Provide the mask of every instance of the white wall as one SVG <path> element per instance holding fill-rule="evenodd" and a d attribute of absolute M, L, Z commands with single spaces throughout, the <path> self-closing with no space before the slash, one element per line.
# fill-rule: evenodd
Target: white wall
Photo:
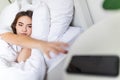
<path fill-rule="evenodd" d="M 104 19 L 110 16 L 119 12 L 120 12 L 120 9 L 119 11 L 115 11 L 105 10 L 102 8 L 102 5 L 104 0 L 87 0 L 90 12 L 91 12 L 91 15 L 93 19 L 94 23 L 95 23 Z"/>
<path fill-rule="evenodd" d="M 81 26 L 85 29 L 89 28 L 89 27 L 95 23 L 96 23 L 111 16 L 112 15 L 117 13 L 120 12 L 120 9 L 119 11 L 113 10 L 115 11 L 109 10 L 104 10 L 102 6 L 104 0 L 74 0 L 75 8 L 75 13 L 73 21 L 73 25 L 76 26 Z"/>
<path fill-rule="evenodd" d="M 3 8 L 9 4 L 8 0 L 0 0 L 0 13 L 2 9 L 3 11 Z"/>

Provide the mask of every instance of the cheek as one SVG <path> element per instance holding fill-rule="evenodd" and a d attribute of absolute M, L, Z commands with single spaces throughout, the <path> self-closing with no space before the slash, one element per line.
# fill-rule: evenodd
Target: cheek
<path fill-rule="evenodd" d="M 17 25 L 16 28 L 16 32 L 18 33 L 20 31 L 20 27 L 19 29 Z"/>
<path fill-rule="evenodd" d="M 32 29 L 28 29 L 29 34 L 31 35 L 32 33 Z"/>

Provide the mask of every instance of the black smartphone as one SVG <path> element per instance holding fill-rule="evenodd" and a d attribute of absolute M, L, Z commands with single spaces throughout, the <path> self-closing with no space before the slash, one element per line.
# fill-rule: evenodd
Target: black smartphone
<path fill-rule="evenodd" d="M 119 73 L 119 57 L 117 56 L 109 56 L 105 55 L 107 56 L 103 55 L 91 56 L 81 56 L 75 55 L 77 56 L 73 56 L 66 70 L 68 73 L 83 74 L 92 75 L 96 75 L 111 76 L 117 76 Z"/>

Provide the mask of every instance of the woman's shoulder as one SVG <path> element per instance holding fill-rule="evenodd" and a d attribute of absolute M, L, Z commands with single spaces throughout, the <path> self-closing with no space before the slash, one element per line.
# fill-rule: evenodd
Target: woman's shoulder
<path fill-rule="evenodd" d="M 0 36 L 0 46 L 8 46 L 8 43 L 1 38 L 1 34 Z"/>

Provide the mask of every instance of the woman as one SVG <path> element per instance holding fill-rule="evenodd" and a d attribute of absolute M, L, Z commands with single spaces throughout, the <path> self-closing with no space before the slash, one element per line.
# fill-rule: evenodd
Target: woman
<path fill-rule="evenodd" d="M 57 54 L 61 52 L 62 53 L 67 53 L 67 51 L 62 48 L 68 46 L 66 43 L 60 42 L 49 42 L 40 40 L 34 39 L 28 36 L 18 35 L 14 34 L 10 32 L 8 32 L 6 33 L 0 34 L 1 38 L 5 41 L 9 43 L 17 45 L 28 48 L 35 48 L 39 49 L 44 53 L 50 58 L 49 53 L 51 51 Z"/>
<path fill-rule="evenodd" d="M 28 36 L 29 37 L 31 35 L 32 31 L 32 11 L 25 11 L 27 12 L 21 11 L 23 12 L 19 12 L 16 16 L 16 17 L 11 26 L 12 29 L 14 34 Z M 21 49 L 18 56 L 16 60 L 17 60 L 17 62 L 25 61 L 26 59 L 30 57 L 31 53 L 31 49 L 30 48 L 26 48 L 25 47 L 21 48 Z"/>
<path fill-rule="evenodd" d="M 13 22 L 11 26 L 13 31 L 13 33 L 9 32 L 8 33 L 4 33 L 0 35 L 2 40 L 0 40 L 0 44 L 2 43 L 6 45 L 7 46 L 2 46 L 6 48 L 1 49 L 4 51 L 1 53 L 0 54 L 0 65 L 10 67 L 16 67 L 17 64 L 17 67 L 24 70 L 23 74 L 27 73 L 24 71 L 30 72 L 25 75 L 32 74 L 36 76 L 32 79 L 35 80 L 43 80 L 45 73 L 46 66 L 44 62 L 44 60 L 42 54 L 38 54 L 38 50 L 30 49 L 32 48 L 36 48 L 41 50 L 46 53 L 49 53 L 49 51 L 52 51 L 56 53 L 61 52 L 65 53 L 67 51 L 62 48 L 63 47 L 67 45 L 67 44 L 60 42 L 48 42 L 40 40 L 32 39 L 30 36 L 32 32 L 32 11 L 22 11 L 17 14 L 14 21 Z M 21 62 L 23 62 L 22 65 L 21 67 Z M 14 80 L 16 80 L 12 78 L 14 77 L 10 77 Z M 18 70 L 18 68 L 15 72 L 15 74 L 17 70 Z M 13 76 L 12 73 L 11 76 Z M 12 44 L 17 44 L 15 45 Z M 17 45 L 18 45 L 19 46 L 15 46 Z M 2 47 L 1 45 L 0 47 Z M 31 52 L 32 50 L 32 54 Z M 13 74 L 14 72 L 13 70 Z M 25 77 L 24 75 L 23 77 Z M 9 50 L 6 50 L 7 49 Z"/>
<path fill-rule="evenodd" d="M 0 47 L 3 51 L 4 52 L 0 53 L 0 57 L 6 61 L 9 62 L 16 62 L 14 61 L 19 62 L 24 61 L 24 62 L 30 57 L 31 53 L 31 49 L 29 48 L 17 46 L 6 42 L 4 40 L 0 40 L 1 45 L 3 44 L 3 47 L 1 46 Z M 16 15 L 15 19 L 12 24 L 11 27 L 13 31 L 13 33 L 19 35 L 17 36 L 21 35 L 30 37 L 30 36 L 32 32 L 32 13 L 34 12 L 30 11 L 25 11 L 27 12 L 23 11 L 21 12 L 20 12 Z M 8 58 L 4 56 L 9 56 L 7 55 L 12 55 L 8 57 Z M 13 55 L 14 53 L 14 57 Z M 2 35 L 1 36 L 2 38 Z M 7 46 L 9 47 L 6 47 Z"/>

